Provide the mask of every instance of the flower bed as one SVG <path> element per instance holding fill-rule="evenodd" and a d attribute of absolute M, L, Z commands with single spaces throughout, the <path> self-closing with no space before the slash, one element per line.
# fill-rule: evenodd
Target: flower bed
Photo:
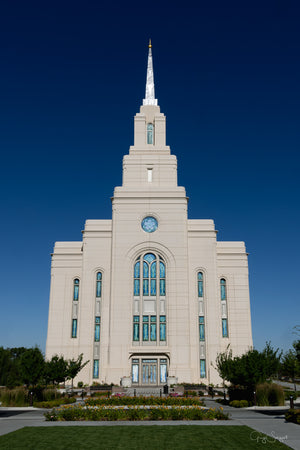
<path fill-rule="evenodd" d="M 122 421 L 126 420 L 130 421 L 165 420 L 228 420 L 228 415 L 221 410 L 211 409 L 205 409 L 199 406 L 138 406 L 110 406 L 99 407 L 73 406 L 69 405 L 54 409 L 50 412 L 45 413 L 46 421 Z"/>
<path fill-rule="evenodd" d="M 167 398 L 159 397 L 144 397 L 121 397 L 101 398 L 97 399 L 93 398 L 85 400 L 85 405 L 89 406 L 122 405 L 168 405 L 187 406 L 191 405 L 202 406 L 204 405 L 202 401 L 198 399 L 191 398 L 171 397 L 165 397 Z"/>
<path fill-rule="evenodd" d="M 285 418 L 287 422 L 291 422 L 300 425 L 300 409 L 289 409 L 285 414 Z"/>
<path fill-rule="evenodd" d="M 35 402 L 33 404 L 34 407 L 43 408 L 52 408 L 54 407 L 72 403 L 75 403 L 77 398 L 73 397 L 70 398 L 64 397 L 59 399 L 49 401 Z"/>

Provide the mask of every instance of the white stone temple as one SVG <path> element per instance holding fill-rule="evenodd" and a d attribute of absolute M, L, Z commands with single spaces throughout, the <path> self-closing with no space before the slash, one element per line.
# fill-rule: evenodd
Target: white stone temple
<path fill-rule="evenodd" d="M 149 50 L 145 99 L 134 119 L 134 144 L 123 158 L 123 185 L 115 188 L 112 200 L 112 220 L 86 220 L 82 242 L 56 242 L 52 256 L 50 300 L 46 358 L 50 359 L 55 354 L 74 359 L 82 353 L 89 362 L 75 380 L 90 384 L 94 382 L 141 386 L 158 386 L 177 382 L 215 384 L 222 383 L 215 368 L 216 355 L 230 346 L 235 356 L 247 351 L 252 345 L 247 255 L 244 242 L 218 242 L 213 219 L 190 220 L 187 213 L 188 201 L 185 188 L 177 185 L 177 160 L 166 144 L 166 119 L 155 98 L 151 42 Z"/>

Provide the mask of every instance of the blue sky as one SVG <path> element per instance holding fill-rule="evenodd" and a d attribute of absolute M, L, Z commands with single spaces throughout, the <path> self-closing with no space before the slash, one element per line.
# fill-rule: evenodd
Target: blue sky
<path fill-rule="evenodd" d="M 80 240 L 85 220 L 111 218 L 111 197 L 115 186 L 121 184 L 122 158 L 133 143 L 133 117 L 138 110 L 144 96 L 148 39 L 152 37 L 156 96 L 167 119 L 167 143 L 178 159 L 178 184 L 185 186 L 189 197 L 189 218 L 214 218 L 219 240 L 244 240 L 249 254 L 250 288 L 254 346 L 260 350 L 269 339 L 274 346 L 287 350 L 295 338 L 292 328 L 300 323 L 299 292 L 299 186 L 300 98 L 299 69 L 300 33 L 299 28 L 300 6 L 298 1 L 223 2 L 188 1 L 183 4 L 168 0 L 160 3 L 79 1 L 25 2 L 2 2 L 0 14 L 0 41 L 1 53 L 0 87 L 1 221 L 2 241 L 1 250 L 0 345 L 5 347 L 38 345 L 45 350 L 50 280 L 50 256 L 55 241 Z"/>

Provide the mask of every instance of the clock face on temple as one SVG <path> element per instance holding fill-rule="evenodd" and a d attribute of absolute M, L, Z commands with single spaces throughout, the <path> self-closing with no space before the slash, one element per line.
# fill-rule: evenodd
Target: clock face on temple
<path fill-rule="evenodd" d="M 150 233 L 154 232 L 158 228 L 158 224 L 157 220 L 153 217 L 152 216 L 148 216 L 144 218 L 141 223 L 142 229 L 146 232 Z"/>

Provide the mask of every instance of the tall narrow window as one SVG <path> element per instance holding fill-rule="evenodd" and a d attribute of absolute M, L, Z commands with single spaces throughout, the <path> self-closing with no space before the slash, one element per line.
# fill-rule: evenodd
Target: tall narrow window
<path fill-rule="evenodd" d="M 165 276 L 166 278 L 165 269 L 165 265 L 160 259 L 160 296 L 165 296 L 166 294 L 166 285 Z"/>
<path fill-rule="evenodd" d="M 160 359 L 160 383 L 166 383 L 167 381 L 167 360 L 165 359 Z"/>
<path fill-rule="evenodd" d="M 147 171 L 147 178 L 148 182 L 152 182 L 152 168 L 148 168 Z"/>
<path fill-rule="evenodd" d="M 157 327 L 156 320 L 156 316 L 151 316 L 150 321 L 150 340 L 152 341 L 156 341 L 156 325 Z"/>
<path fill-rule="evenodd" d="M 222 321 L 222 336 L 224 337 L 228 337 L 228 327 L 227 318 L 223 318 Z"/>
<path fill-rule="evenodd" d="M 140 263 L 139 261 L 135 263 L 134 270 L 134 296 L 139 296 L 140 294 Z"/>
<path fill-rule="evenodd" d="M 133 359 L 132 362 L 132 382 L 134 383 L 138 383 L 139 379 L 139 360 L 137 359 Z"/>
<path fill-rule="evenodd" d="M 77 338 L 77 319 L 73 319 L 72 322 L 72 338 Z"/>
<path fill-rule="evenodd" d="M 226 281 L 223 277 L 220 281 L 221 298 L 221 300 L 226 300 L 227 296 L 226 291 Z"/>
<path fill-rule="evenodd" d="M 96 278 L 96 296 L 97 298 L 101 298 L 102 292 L 102 273 L 100 272 L 98 272 Z"/>
<path fill-rule="evenodd" d="M 166 316 L 164 315 L 162 316 L 160 316 L 160 341 L 166 341 Z"/>
<path fill-rule="evenodd" d="M 99 361 L 98 359 L 93 361 L 93 378 L 99 378 Z"/>
<path fill-rule="evenodd" d="M 204 341 L 205 339 L 205 333 L 204 322 L 204 318 L 203 316 L 199 316 L 199 335 L 200 341 Z"/>
<path fill-rule="evenodd" d="M 205 359 L 201 359 L 200 362 L 200 378 L 205 378 L 206 376 L 206 368 Z"/>
<path fill-rule="evenodd" d="M 95 342 L 99 342 L 100 340 L 100 316 L 96 316 L 95 319 L 95 331 L 94 340 Z"/>
<path fill-rule="evenodd" d="M 156 261 L 153 261 L 151 265 L 150 274 L 151 272 L 151 285 L 150 292 L 151 296 L 156 296 Z"/>
<path fill-rule="evenodd" d="M 149 123 L 147 125 L 147 144 L 153 144 L 153 124 Z"/>
<path fill-rule="evenodd" d="M 155 255 L 151 253 L 148 253 L 144 256 L 143 261 L 143 295 L 145 296 L 149 296 L 149 294 L 152 296 L 156 296 L 156 259 Z M 150 293 L 149 291 L 149 283 L 150 285 Z"/>
<path fill-rule="evenodd" d="M 198 297 L 203 297 L 203 274 L 202 272 L 198 272 Z"/>
<path fill-rule="evenodd" d="M 133 341 L 139 341 L 139 330 L 140 326 L 139 321 L 139 316 L 134 316 L 133 319 Z"/>
<path fill-rule="evenodd" d="M 149 339 L 149 316 L 143 316 L 143 341 L 148 341 Z"/>
<path fill-rule="evenodd" d="M 73 299 L 74 301 L 78 301 L 79 297 L 79 279 L 74 279 L 73 288 Z"/>

